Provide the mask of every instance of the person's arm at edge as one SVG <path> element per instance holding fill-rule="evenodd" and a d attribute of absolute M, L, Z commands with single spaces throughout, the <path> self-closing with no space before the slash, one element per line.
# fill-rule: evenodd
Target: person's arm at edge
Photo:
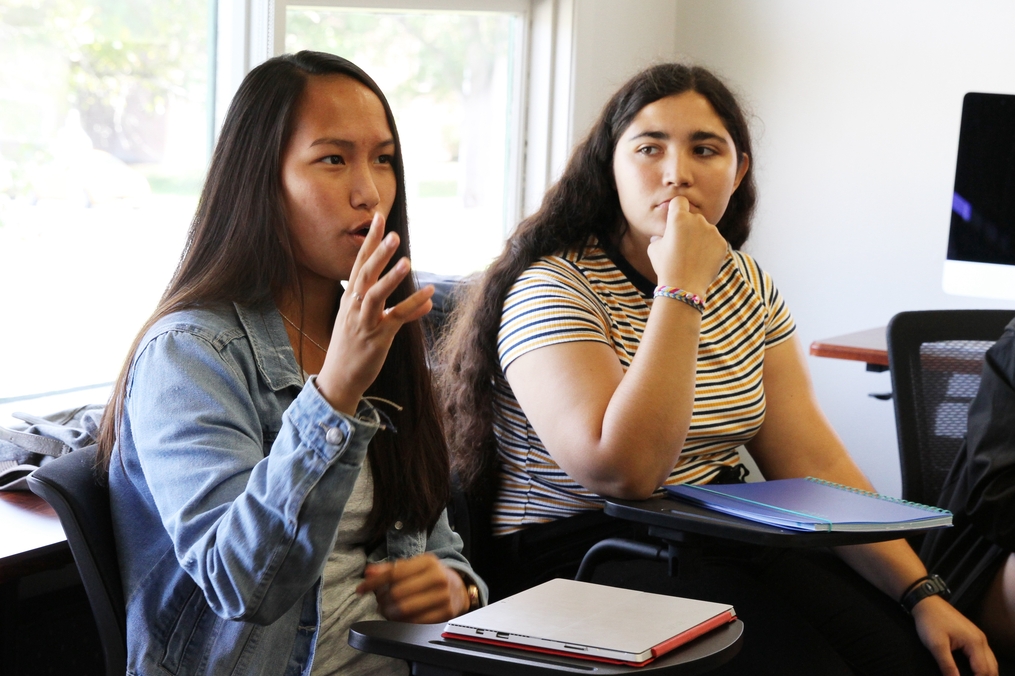
<path fill-rule="evenodd" d="M 818 405 L 808 372 L 799 339 L 795 336 L 766 350 L 763 378 L 766 396 L 766 417 L 761 429 L 747 447 L 767 479 L 812 476 L 867 490 L 874 488 L 853 461 Z M 976 674 L 992 675 L 997 673 L 997 664 L 982 632 L 942 598 L 935 596 L 922 601 L 913 608 L 913 615 L 919 636 L 946 676 L 955 676 L 959 673 L 951 653 L 955 650 L 963 650 Z M 902 539 L 888 542 L 836 548 L 838 555 L 860 574 L 894 600 L 898 600 L 911 583 L 927 574 L 925 567 L 906 541 Z"/>

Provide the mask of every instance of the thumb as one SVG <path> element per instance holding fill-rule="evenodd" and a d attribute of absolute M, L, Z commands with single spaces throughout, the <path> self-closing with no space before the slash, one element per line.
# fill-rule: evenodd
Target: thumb
<path fill-rule="evenodd" d="M 676 226 L 677 220 L 680 213 L 688 213 L 690 210 L 690 204 L 686 197 L 678 196 L 671 199 L 668 205 L 667 209 L 666 230 L 668 231 Z"/>
<path fill-rule="evenodd" d="M 688 199 L 682 196 L 678 196 L 671 199 L 669 210 L 672 212 L 675 206 L 677 212 L 690 212 L 690 204 Z"/>

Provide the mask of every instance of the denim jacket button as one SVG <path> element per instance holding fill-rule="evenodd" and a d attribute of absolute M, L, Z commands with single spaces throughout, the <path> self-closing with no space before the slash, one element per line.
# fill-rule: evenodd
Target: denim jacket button
<path fill-rule="evenodd" d="M 403 522 L 399 520 L 394 523 L 394 526 L 395 530 L 402 530 L 403 526 Z"/>
<path fill-rule="evenodd" d="M 340 445 L 345 439 L 345 434 L 340 427 L 332 427 L 327 430 L 325 436 L 326 442 L 332 445 Z"/>

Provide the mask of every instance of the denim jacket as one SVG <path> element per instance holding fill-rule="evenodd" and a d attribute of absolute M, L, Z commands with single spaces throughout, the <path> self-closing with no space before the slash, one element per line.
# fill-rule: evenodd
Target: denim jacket
<path fill-rule="evenodd" d="M 304 386 L 280 315 L 274 307 L 252 308 L 238 305 L 180 311 L 160 320 L 143 338 L 133 360 L 123 418 L 109 473 L 112 514 L 127 608 L 128 674 L 310 674 L 319 622 L 320 580 L 342 513 L 378 425 L 377 411 L 364 402 L 355 418 L 333 411 L 311 380 Z M 406 558 L 428 551 L 477 582 L 484 603 L 487 591 L 460 552 L 461 542 L 443 514 L 431 533 L 404 531 L 398 521 L 369 559 Z"/>

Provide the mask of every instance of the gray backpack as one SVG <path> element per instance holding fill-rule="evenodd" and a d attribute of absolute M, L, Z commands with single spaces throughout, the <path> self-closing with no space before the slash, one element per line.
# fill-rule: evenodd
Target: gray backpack
<path fill-rule="evenodd" d="M 26 479 L 34 470 L 55 458 L 96 444 L 97 432 L 104 408 L 103 404 L 91 404 L 39 417 L 23 413 L 12 413 L 14 417 L 26 423 L 8 428 L 0 426 L 0 490 L 28 490 Z"/>

